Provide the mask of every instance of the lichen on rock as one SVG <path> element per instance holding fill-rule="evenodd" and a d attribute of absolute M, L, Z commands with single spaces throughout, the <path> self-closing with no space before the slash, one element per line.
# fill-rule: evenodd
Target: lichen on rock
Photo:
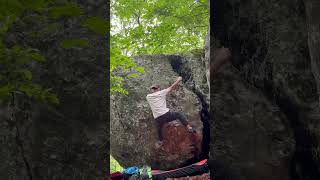
<path fill-rule="evenodd" d="M 165 169 L 176 168 L 186 164 L 189 161 L 196 158 L 201 153 L 202 143 L 202 134 L 203 124 L 201 120 L 201 114 L 202 106 L 201 101 L 198 96 L 194 91 L 195 85 L 199 86 L 203 83 L 206 84 L 204 66 L 202 66 L 200 57 L 189 56 L 192 60 L 181 56 L 171 55 L 157 55 L 153 56 L 141 56 L 135 58 L 136 63 L 145 68 L 145 73 L 135 78 L 126 80 L 124 86 L 129 92 L 128 96 L 114 94 L 112 97 L 111 106 L 111 153 L 121 165 L 125 167 L 142 165 L 147 164 L 158 169 Z M 191 76 L 187 76 L 183 77 L 183 82 L 176 91 L 167 96 L 167 105 L 171 110 L 184 113 L 190 123 L 197 131 L 196 135 L 191 135 L 186 131 L 185 127 L 178 122 L 173 122 L 166 125 L 163 131 L 165 140 L 163 150 L 155 150 L 155 145 L 157 138 L 154 121 L 151 110 L 146 100 L 146 96 L 149 92 L 148 87 L 153 84 L 160 84 L 162 88 L 169 87 L 180 74 L 175 68 L 173 64 L 177 61 L 177 57 L 180 64 L 179 68 L 187 67 L 188 62 L 193 71 L 202 74 L 197 74 L 198 77 L 192 78 L 192 72 L 190 72 Z M 192 66 L 191 61 L 199 61 L 198 66 Z"/>

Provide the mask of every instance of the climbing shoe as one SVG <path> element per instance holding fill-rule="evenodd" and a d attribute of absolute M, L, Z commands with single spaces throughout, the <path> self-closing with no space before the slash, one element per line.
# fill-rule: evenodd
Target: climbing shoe
<path fill-rule="evenodd" d="M 195 133 L 197 131 L 195 129 L 190 126 L 187 128 L 189 133 Z"/>
<path fill-rule="evenodd" d="M 157 141 L 155 145 L 157 149 L 163 146 L 163 141 Z"/>

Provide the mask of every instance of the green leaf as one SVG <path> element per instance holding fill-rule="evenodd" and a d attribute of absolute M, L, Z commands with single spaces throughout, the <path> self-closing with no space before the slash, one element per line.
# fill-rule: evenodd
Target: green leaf
<path fill-rule="evenodd" d="M 60 103 L 58 97 L 54 94 L 51 93 L 48 95 L 47 96 L 48 101 L 54 104 L 59 104 Z"/>
<path fill-rule="evenodd" d="M 26 80 L 31 80 L 32 79 L 32 75 L 31 71 L 25 69 L 20 71 L 23 75 Z"/>
<path fill-rule="evenodd" d="M 8 85 L 0 86 L 0 99 L 4 98 L 8 96 L 10 96 L 10 94 L 14 89 L 14 87 L 10 84 L 6 84 Z"/>
<path fill-rule="evenodd" d="M 88 18 L 81 24 L 85 27 L 100 35 L 105 36 L 106 36 L 109 31 L 109 23 L 105 20 L 103 18 L 97 17 L 90 17 Z"/>
<path fill-rule="evenodd" d="M 61 45 L 62 48 L 68 49 L 76 47 L 87 47 L 89 46 L 89 42 L 88 40 L 80 39 L 69 39 L 67 40 L 63 40 L 60 45 Z"/>
<path fill-rule="evenodd" d="M 21 84 L 18 89 L 20 89 L 18 90 L 24 93 L 28 96 L 31 97 L 32 96 L 32 92 L 33 90 L 30 84 L 24 83 L 25 84 Z"/>
<path fill-rule="evenodd" d="M 138 74 L 132 73 L 133 74 L 129 74 L 128 77 L 129 78 L 134 78 L 138 76 Z"/>
<path fill-rule="evenodd" d="M 62 6 L 56 7 L 54 7 L 49 10 L 50 17 L 54 19 L 58 19 L 62 17 L 72 17 L 79 16 L 83 13 L 81 8 L 76 4 L 72 3 Z"/>
<path fill-rule="evenodd" d="M 135 68 L 136 71 L 141 73 L 145 73 L 145 71 L 143 67 L 140 66 Z"/>
<path fill-rule="evenodd" d="M 110 90 L 111 94 L 113 94 L 117 92 L 122 94 L 127 95 L 129 94 L 127 90 L 126 90 L 121 87 L 112 87 Z"/>
<path fill-rule="evenodd" d="M 45 57 L 38 53 L 31 53 L 30 55 L 33 60 L 40 62 L 44 62 L 45 61 Z"/>

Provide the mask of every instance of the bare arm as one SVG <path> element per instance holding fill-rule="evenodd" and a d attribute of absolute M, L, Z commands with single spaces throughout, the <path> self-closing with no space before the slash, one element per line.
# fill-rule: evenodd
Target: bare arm
<path fill-rule="evenodd" d="M 166 88 L 170 91 L 168 92 L 171 92 L 176 89 L 177 86 L 182 79 L 182 77 L 178 77 L 176 81 L 168 88 Z"/>

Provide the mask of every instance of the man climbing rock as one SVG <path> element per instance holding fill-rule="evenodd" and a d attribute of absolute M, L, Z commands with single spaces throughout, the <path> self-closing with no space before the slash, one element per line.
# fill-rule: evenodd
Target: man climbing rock
<path fill-rule="evenodd" d="M 169 87 L 165 89 L 161 90 L 159 85 L 154 85 L 150 87 L 151 94 L 148 94 L 146 98 L 151 108 L 153 115 L 154 116 L 158 134 L 158 141 L 156 144 L 157 149 L 163 145 L 163 143 L 162 128 L 165 124 L 175 120 L 179 120 L 184 126 L 186 126 L 189 132 L 195 132 L 195 130 L 191 127 L 186 118 L 182 113 L 174 112 L 171 111 L 167 108 L 166 103 L 166 95 L 176 89 L 179 83 L 182 79 L 182 77 L 178 77 L 175 83 L 174 83 Z"/>

